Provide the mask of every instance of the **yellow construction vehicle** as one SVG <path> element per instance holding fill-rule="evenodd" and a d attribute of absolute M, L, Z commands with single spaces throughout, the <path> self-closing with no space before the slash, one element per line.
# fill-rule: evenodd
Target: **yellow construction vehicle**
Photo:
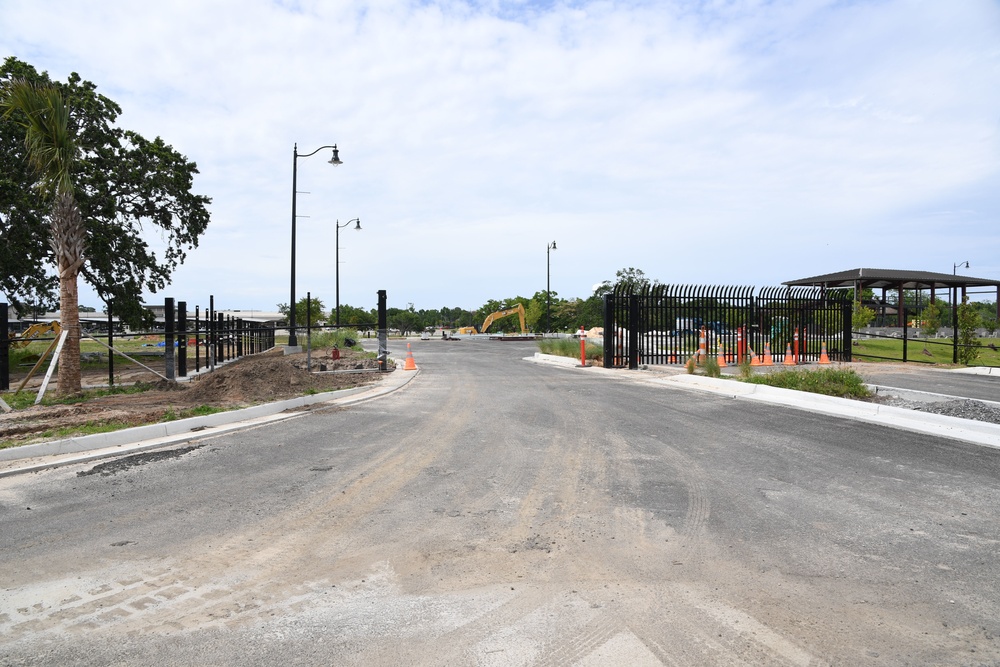
<path fill-rule="evenodd" d="M 516 307 L 495 312 L 487 316 L 481 328 L 481 332 L 484 334 L 495 320 L 514 314 L 518 314 L 521 333 L 523 334 L 527 332 L 525 322 L 525 310 L 522 304 L 518 304 Z"/>
<path fill-rule="evenodd" d="M 9 335 L 11 347 L 25 347 L 34 340 L 42 337 L 50 333 L 57 337 L 60 334 L 61 328 L 58 321 L 53 321 L 46 323 L 37 323 L 32 325 L 18 335 Z"/>

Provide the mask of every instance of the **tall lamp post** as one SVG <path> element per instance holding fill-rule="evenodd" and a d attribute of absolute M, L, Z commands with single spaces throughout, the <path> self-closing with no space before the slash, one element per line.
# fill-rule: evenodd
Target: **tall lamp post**
<path fill-rule="evenodd" d="M 957 267 L 962 266 L 967 269 L 969 268 L 969 262 L 967 259 L 966 261 L 960 262 L 953 264 L 953 275 L 957 275 Z"/>
<path fill-rule="evenodd" d="M 546 296 L 547 300 L 546 321 L 546 333 L 550 333 L 551 329 L 550 313 L 551 301 L 550 278 L 550 252 L 557 249 L 555 240 L 547 245 L 547 283 Z"/>
<path fill-rule="evenodd" d="M 300 155 L 297 151 L 297 142 L 293 148 L 293 171 L 291 225 L 291 264 L 289 332 L 288 347 L 293 348 L 298 347 L 296 332 L 296 311 L 295 290 L 296 260 L 296 225 L 297 215 L 296 211 L 297 189 L 297 160 L 301 157 L 309 157 L 324 149 L 332 148 L 332 157 L 328 162 L 334 166 L 342 164 L 336 144 L 323 146 L 309 153 Z"/>
<path fill-rule="evenodd" d="M 352 223 L 356 223 L 355 230 L 360 232 L 361 228 L 359 218 L 355 218 L 341 225 L 338 219 L 336 223 L 335 242 L 336 249 L 335 256 L 336 269 L 335 273 L 336 277 L 336 288 L 335 292 L 336 308 L 336 317 L 335 322 L 338 330 L 340 326 L 340 312 L 339 289 L 339 229 L 349 226 Z"/>

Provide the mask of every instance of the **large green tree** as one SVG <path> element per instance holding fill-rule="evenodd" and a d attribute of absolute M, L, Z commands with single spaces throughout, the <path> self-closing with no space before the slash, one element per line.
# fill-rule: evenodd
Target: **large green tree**
<path fill-rule="evenodd" d="M 297 301 L 295 313 L 297 325 L 305 326 L 308 321 L 314 326 L 317 325 L 319 321 L 327 319 L 327 317 L 322 300 L 314 296 L 310 297 L 303 297 Z M 279 303 L 277 305 L 279 312 L 288 318 L 290 311 L 287 303 Z"/>
<path fill-rule="evenodd" d="M 143 291 L 157 292 L 165 287 L 172 273 L 196 244 L 209 223 L 208 198 L 191 192 L 197 166 L 157 136 L 153 141 L 116 125 L 121 108 L 74 72 L 65 83 L 53 81 L 43 72 L 11 56 L 0 66 L 0 88 L 7 90 L 14 79 L 58 91 L 68 107 L 67 129 L 76 146 L 76 159 L 70 167 L 74 195 L 86 234 L 87 252 L 79 273 L 124 322 L 136 326 L 152 318 L 140 303 Z M 58 279 L 50 223 L 51 203 L 42 193 L 38 173 L 29 166 L 23 115 L 16 111 L 0 121 L 0 290 L 21 311 L 53 303 Z"/>

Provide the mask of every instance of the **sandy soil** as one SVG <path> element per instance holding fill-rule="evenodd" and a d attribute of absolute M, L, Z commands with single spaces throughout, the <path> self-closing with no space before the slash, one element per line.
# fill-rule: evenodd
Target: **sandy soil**
<path fill-rule="evenodd" d="M 200 374 L 186 382 L 170 383 L 135 365 L 115 365 L 120 384 L 148 383 L 152 388 L 141 393 L 109 395 L 68 404 L 33 406 L 0 415 L 0 446 L 11 446 L 67 437 L 65 430 L 93 423 L 117 422 L 126 427 L 154 423 L 173 417 L 187 416 L 186 412 L 204 406 L 229 409 L 296 397 L 304 394 L 350 388 L 377 382 L 379 378 L 376 361 L 359 352 L 340 350 L 341 359 L 331 360 L 331 350 L 312 351 L 312 373 L 308 372 L 306 353 L 284 356 L 280 350 L 244 358 L 218 367 L 214 372 Z M 83 383 L 87 386 L 107 384 L 106 370 L 85 371 Z M 35 378 L 25 390 L 35 395 L 40 382 Z M 11 377 L 11 387 L 16 388 L 22 377 Z M 57 388 L 51 383 L 48 395 L 54 396 Z M 330 372 L 319 372 L 322 364 Z"/>

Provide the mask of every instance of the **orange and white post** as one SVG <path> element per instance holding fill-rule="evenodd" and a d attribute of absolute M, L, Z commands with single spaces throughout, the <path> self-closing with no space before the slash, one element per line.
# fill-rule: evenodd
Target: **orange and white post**
<path fill-rule="evenodd" d="M 585 331 L 583 326 L 581 324 L 579 334 L 580 340 L 580 344 L 581 366 L 586 368 L 586 336 Z"/>

